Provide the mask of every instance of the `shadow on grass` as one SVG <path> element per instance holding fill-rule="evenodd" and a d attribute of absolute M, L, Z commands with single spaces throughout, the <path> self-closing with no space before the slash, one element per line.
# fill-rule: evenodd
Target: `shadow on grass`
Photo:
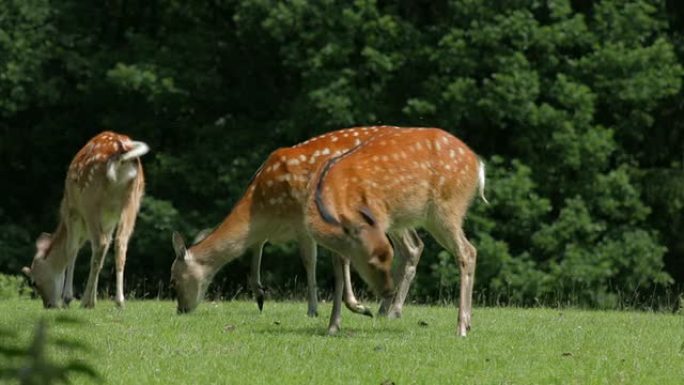
<path fill-rule="evenodd" d="M 390 336 L 394 336 L 405 333 L 405 330 L 399 328 L 391 327 L 344 327 L 333 336 L 329 336 L 327 332 L 327 328 L 314 325 L 297 326 L 279 325 L 265 326 L 255 330 L 254 333 L 274 336 L 281 335 L 293 335 L 315 337 L 344 338 L 365 338 L 369 336 L 378 337 L 385 335 Z"/>
<path fill-rule="evenodd" d="M 17 381 L 21 384 L 37 384 L 70 383 L 70 377 L 74 374 L 83 375 L 96 382 L 103 382 L 101 376 L 86 362 L 76 359 L 72 359 L 62 364 L 58 364 L 50 359 L 48 352 L 52 347 L 57 348 L 62 356 L 67 352 L 93 352 L 85 343 L 65 338 L 52 338 L 48 336 L 48 322 L 44 319 L 39 319 L 32 340 L 28 346 L 21 346 L 15 341 L 19 338 L 15 331 L 0 328 L 0 356 L 4 357 L 0 370 L 0 379 Z M 78 319 L 62 315 L 55 317 L 55 323 L 77 325 L 83 322 Z"/>

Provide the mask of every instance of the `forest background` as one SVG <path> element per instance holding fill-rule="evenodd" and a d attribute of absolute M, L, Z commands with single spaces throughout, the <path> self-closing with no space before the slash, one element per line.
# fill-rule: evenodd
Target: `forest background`
<path fill-rule="evenodd" d="M 129 251 L 126 269 L 127 295 L 139 298 L 167 297 L 169 272 L 173 257 L 170 232 L 177 229 L 191 239 L 200 229 L 217 225 L 241 196 L 251 176 L 271 151 L 331 130 L 360 125 L 440 126 L 463 139 L 488 163 L 487 205 L 475 201 L 467 221 L 467 233 L 479 250 L 475 295 L 480 304 L 552 305 L 563 304 L 602 308 L 671 306 L 684 285 L 684 90 L 684 3 L 676 0 L 460 0 L 336 1 L 332 0 L 88 1 L 0 0 L 0 273 L 15 275 L 33 259 L 35 237 L 55 229 L 67 165 L 81 146 L 98 131 L 114 130 L 150 144 L 152 151 L 143 158 L 148 186 Z M 451 256 L 425 235 L 426 248 L 409 299 L 420 302 L 448 301 L 457 296 L 458 270 Z M 303 298 L 305 277 L 295 245 L 267 246 L 263 266 L 265 283 L 275 298 Z M 226 266 L 213 282 L 212 296 L 230 298 L 246 292 L 249 257 Z M 330 261 L 325 251 L 320 251 L 317 276 L 324 296 L 332 289 Z M 84 247 L 77 263 L 77 287 L 84 286 L 90 251 Z M 101 279 L 101 289 L 113 292 L 113 263 L 109 257 Z"/>

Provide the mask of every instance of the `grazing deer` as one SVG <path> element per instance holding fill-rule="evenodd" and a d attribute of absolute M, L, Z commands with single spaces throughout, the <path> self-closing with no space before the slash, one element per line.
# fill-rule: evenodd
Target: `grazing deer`
<path fill-rule="evenodd" d="M 423 227 L 446 249 L 458 257 L 461 279 L 458 334 L 464 337 L 471 324 L 471 301 L 477 250 L 466 239 L 462 226 L 467 209 L 478 188 L 481 196 L 485 200 L 483 192 L 485 181 L 484 165 L 463 142 L 441 129 L 406 128 L 376 136 L 346 153 L 330 160 L 318 170 L 311 183 L 306 206 L 306 223 L 311 235 L 317 243 L 351 259 L 351 263 L 375 292 L 386 298 L 392 297 L 393 281 L 390 272 L 393 255 L 391 244 L 385 234 L 419 226 Z M 339 330 L 341 292 L 343 284 L 342 265 L 337 261 L 333 264 L 335 271 L 335 295 L 328 333 L 333 334 Z"/>
<path fill-rule="evenodd" d="M 304 225 L 303 210 L 307 185 L 315 169 L 333 156 L 339 155 L 374 136 L 387 132 L 396 131 L 396 127 L 381 126 L 352 128 L 329 133 L 313 138 L 295 146 L 274 151 L 256 173 L 243 196 L 219 226 L 208 234 L 202 234 L 191 247 L 187 248 L 180 234 L 174 233 L 172 238 L 176 257 L 172 266 L 171 281 L 176 290 L 179 314 L 194 310 L 201 300 L 212 278 L 219 269 L 248 250 L 252 253 L 250 285 L 257 298 L 260 310 L 263 303 L 263 291 L 260 280 L 260 265 L 263 245 L 268 241 L 274 243 L 297 240 L 307 275 L 308 295 L 308 316 L 317 316 L 317 294 L 315 272 L 317 249 L 316 244 L 307 232 Z M 415 269 L 423 247 L 422 241 L 411 229 L 391 234 L 399 253 L 406 261 L 402 267 L 406 270 Z M 348 264 L 343 265 L 346 282 L 344 294 L 344 304 L 353 312 L 372 316 L 369 309 L 359 304 L 352 291 Z M 405 295 L 396 297 L 393 304 L 390 298 L 382 308 L 392 316 L 400 316 Z M 408 288 L 413 275 L 397 273 L 410 279 L 403 284 Z"/>
<path fill-rule="evenodd" d="M 123 285 L 123 276 L 128 242 L 133 230 L 144 189 L 144 177 L 140 157 L 148 152 L 149 148 L 145 143 L 131 140 L 128 136 L 106 131 L 92 138 L 75 156 L 68 169 L 63 197 L 60 208 L 60 221 L 54 234 L 43 233 L 36 241 L 37 250 L 30 268 L 25 267 L 21 270 L 31 279 L 46 308 L 59 307 L 62 301 L 68 305 L 73 296 L 73 270 L 78 251 L 86 240 L 90 240 L 92 253 L 90 273 L 81 303 L 82 307 L 91 308 L 95 306 L 99 274 L 116 226 L 116 302 L 120 307 L 124 304 Z"/>

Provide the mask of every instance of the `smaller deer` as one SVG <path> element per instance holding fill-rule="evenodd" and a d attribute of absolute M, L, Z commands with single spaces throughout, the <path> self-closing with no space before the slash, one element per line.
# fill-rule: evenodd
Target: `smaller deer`
<path fill-rule="evenodd" d="M 393 279 L 390 273 L 393 256 L 392 246 L 385 234 L 422 226 L 446 249 L 457 257 L 461 278 L 458 335 L 465 336 L 471 324 L 471 301 L 477 250 L 466 239 L 462 226 L 467 209 L 478 188 L 482 199 L 485 180 L 484 165 L 466 145 L 454 136 L 440 129 L 407 128 L 376 136 L 346 153 L 328 161 L 317 172 L 309 186 L 305 221 L 311 235 L 316 242 L 343 256 L 349 256 L 352 264 L 375 292 L 387 299 L 393 295 Z M 335 293 L 328 333 L 333 334 L 339 330 L 343 276 L 342 265 L 336 258 L 333 263 L 335 275 Z"/>
<path fill-rule="evenodd" d="M 144 190 L 144 179 L 142 166 L 139 158 L 150 150 L 144 142 L 132 141 L 128 136 L 106 131 L 92 138 L 76 155 L 70 164 L 65 182 L 64 196 L 61 203 L 59 223 L 54 234 L 43 233 L 36 241 L 36 253 L 30 268 L 25 267 L 21 270 L 31 279 L 46 308 L 60 307 L 64 302 L 67 306 L 73 297 L 73 272 L 78 251 L 86 240 L 90 240 L 92 253 L 90 273 L 81 303 L 82 307 L 89 308 L 95 307 L 99 273 L 112 239 L 113 232 L 116 226 L 116 305 L 124 305 L 123 276 L 128 242 L 132 233 Z"/>

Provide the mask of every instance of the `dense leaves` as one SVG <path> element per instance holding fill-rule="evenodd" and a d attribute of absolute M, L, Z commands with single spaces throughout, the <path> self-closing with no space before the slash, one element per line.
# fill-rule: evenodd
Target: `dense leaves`
<path fill-rule="evenodd" d="M 681 31 L 684 8 L 657 0 L 547 1 L 311 1 L 229 0 L 193 3 L 157 0 L 140 3 L 113 1 L 100 5 L 71 1 L 58 2 L 1 0 L 0 10 L 0 162 L 6 182 L 0 212 L 0 271 L 13 272 L 31 260 L 33 236 L 54 226 L 66 166 L 77 149 L 98 130 L 115 129 L 149 142 L 154 152 L 145 158 L 148 186 L 128 260 L 127 280 L 136 295 L 164 295 L 171 260 L 170 231 L 178 228 L 190 236 L 221 221 L 242 193 L 249 178 L 270 151 L 326 131 L 354 125 L 387 124 L 443 127 L 464 139 L 488 162 L 488 206 L 476 201 L 466 226 L 480 252 L 476 286 L 482 298 L 526 304 L 569 301 L 596 306 L 613 306 L 626 296 L 639 299 L 638 293 L 659 293 L 684 281 L 682 232 L 683 228 L 684 180 L 681 89 L 683 47 Z M 458 277 L 453 258 L 429 241 L 412 294 L 420 301 L 454 297 Z M 299 289 L 304 270 L 294 265 L 296 247 L 269 247 L 264 267 L 269 285 Z M 231 264 L 216 280 L 219 294 L 230 295 L 246 283 L 246 260 Z M 326 288 L 331 278 L 325 253 L 319 262 L 321 286 Z"/>

